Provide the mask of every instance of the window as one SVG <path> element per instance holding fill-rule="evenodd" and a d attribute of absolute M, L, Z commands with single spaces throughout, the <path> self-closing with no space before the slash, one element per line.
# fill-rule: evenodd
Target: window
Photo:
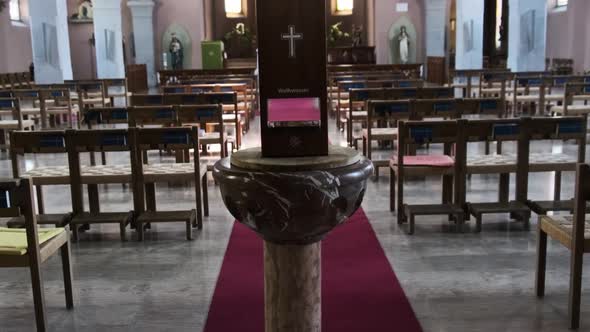
<path fill-rule="evenodd" d="M 567 7 L 568 3 L 568 0 L 556 0 L 556 7 Z"/>
<path fill-rule="evenodd" d="M 15 21 L 22 21 L 21 17 L 20 0 L 10 0 L 9 5 L 9 10 L 10 20 Z"/>
<path fill-rule="evenodd" d="M 337 4 L 336 7 L 337 11 L 341 12 L 346 11 L 352 11 L 354 6 L 353 4 L 353 0 L 337 0 Z"/>
<path fill-rule="evenodd" d="M 226 16 L 231 18 L 242 17 L 246 16 L 245 13 L 245 5 L 244 0 L 224 0 Z"/>
<path fill-rule="evenodd" d="M 354 0 L 332 0 L 332 15 L 341 15 L 339 16 L 347 15 L 351 15 L 353 14 L 354 4 Z"/>

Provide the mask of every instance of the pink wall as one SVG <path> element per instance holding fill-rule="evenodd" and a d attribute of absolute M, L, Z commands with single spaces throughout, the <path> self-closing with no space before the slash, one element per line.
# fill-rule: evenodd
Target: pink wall
<path fill-rule="evenodd" d="M 425 11 L 424 0 L 409 1 L 405 0 L 375 0 L 375 42 L 378 64 L 385 64 L 389 63 L 389 44 L 388 35 L 391 27 L 401 16 L 407 16 L 415 26 L 417 34 L 417 48 L 416 53 L 418 62 L 424 62 L 425 48 L 425 39 L 424 35 L 425 31 L 424 15 Z M 408 12 L 400 13 L 396 12 L 396 4 L 399 2 L 406 2 L 409 6 Z"/>
<path fill-rule="evenodd" d="M 590 13 L 590 1 L 586 0 L 570 0 L 567 11 L 554 10 L 555 4 L 555 0 L 548 0 L 549 12 L 547 26 L 547 51 L 546 56 L 550 58 L 574 58 L 574 71 L 579 72 L 590 69 L 590 34 L 586 33 L 590 30 L 590 20 L 588 20 L 588 13 Z"/>
<path fill-rule="evenodd" d="M 29 67 L 32 60 L 31 35 L 28 23 L 28 0 L 21 0 L 21 11 L 23 19 L 23 23 L 14 23 L 10 21 L 8 6 L 0 13 L 0 73 L 29 71 Z"/>

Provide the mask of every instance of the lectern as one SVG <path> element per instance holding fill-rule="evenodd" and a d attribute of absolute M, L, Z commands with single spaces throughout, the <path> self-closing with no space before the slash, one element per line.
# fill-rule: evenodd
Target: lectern
<path fill-rule="evenodd" d="M 224 203 L 233 216 L 264 239 L 265 328 L 266 332 L 317 332 L 321 330 L 321 239 L 335 227 L 341 224 L 360 207 L 366 188 L 366 182 L 373 170 L 371 162 L 352 149 L 329 145 L 327 124 L 326 15 L 326 1 L 310 0 L 283 1 L 275 0 L 257 0 L 259 63 L 259 86 L 261 113 L 261 148 L 242 150 L 216 163 L 213 174 L 219 184 Z"/>

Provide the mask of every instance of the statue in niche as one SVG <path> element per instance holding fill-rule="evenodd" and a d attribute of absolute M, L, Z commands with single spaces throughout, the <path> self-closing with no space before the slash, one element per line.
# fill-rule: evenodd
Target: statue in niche
<path fill-rule="evenodd" d="M 171 66 L 173 70 L 182 70 L 183 68 L 183 62 L 184 58 L 183 53 L 183 46 L 181 41 L 177 38 L 175 33 L 172 33 L 172 37 L 169 48 L 169 51 L 171 55 Z"/>
<path fill-rule="evenodd" d="M 397 39 L 397 40 L 399 44 L 399 51 L 400 63 L 403 64 L 407 64 L 409 61 L 410 38 L 408 34 L 405 26 L 400 27 L 400 33 Z"/>
<path fill-rule="evenodd" d="M 92 22 L 93 18 L 93 6 L 92 1 L 88 0 L 80 0 L 78 5 L 77 12 L 71 15 L 70 19 L 75 22 L 79 21 L 80 22 Z"/>
<path fill-rule="evenodd" d="M 352 31 L 353 33 L 353 47 L 357 47 L 362 45 L 362 40 L 363 26 L 361 25 L 359 26 L 353 25 Z"/>

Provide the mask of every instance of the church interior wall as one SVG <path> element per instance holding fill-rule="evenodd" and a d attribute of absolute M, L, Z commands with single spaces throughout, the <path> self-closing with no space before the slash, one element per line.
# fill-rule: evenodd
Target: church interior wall
<path fill-rule="evenodd" d="M 377 60 L 377 64 L 387 64 L 391 62 L 390 55 L 390 49 L 389 34 L 391 26 L 401 17 L 405 16 L 415 25 L 417 36 L 417 40 L 411 42 L 416 43 L 416 56 L 417 62 L 425 62 L 425 41 L 424 34 L 425 30 L 424 15 L 425 6 L 423 0 L 410 1 L 400 0 L 375 0 L 375 41 Z M 396 5 L 401 2 L 408 3 L 408 12 L 397 12 Z"/>
<path fill-rule="evenodd" d="M 11 72 L 28 71 L 32 58 L 31 34 L 29 25 L 28 0 L 21 0 L 21 11 L 23 22 L 15 23 L 10 21 L 9 13 L 7 8 L 0 13 L 0 49 L 2 53 L 0 57 L 0 73 Z"/>

